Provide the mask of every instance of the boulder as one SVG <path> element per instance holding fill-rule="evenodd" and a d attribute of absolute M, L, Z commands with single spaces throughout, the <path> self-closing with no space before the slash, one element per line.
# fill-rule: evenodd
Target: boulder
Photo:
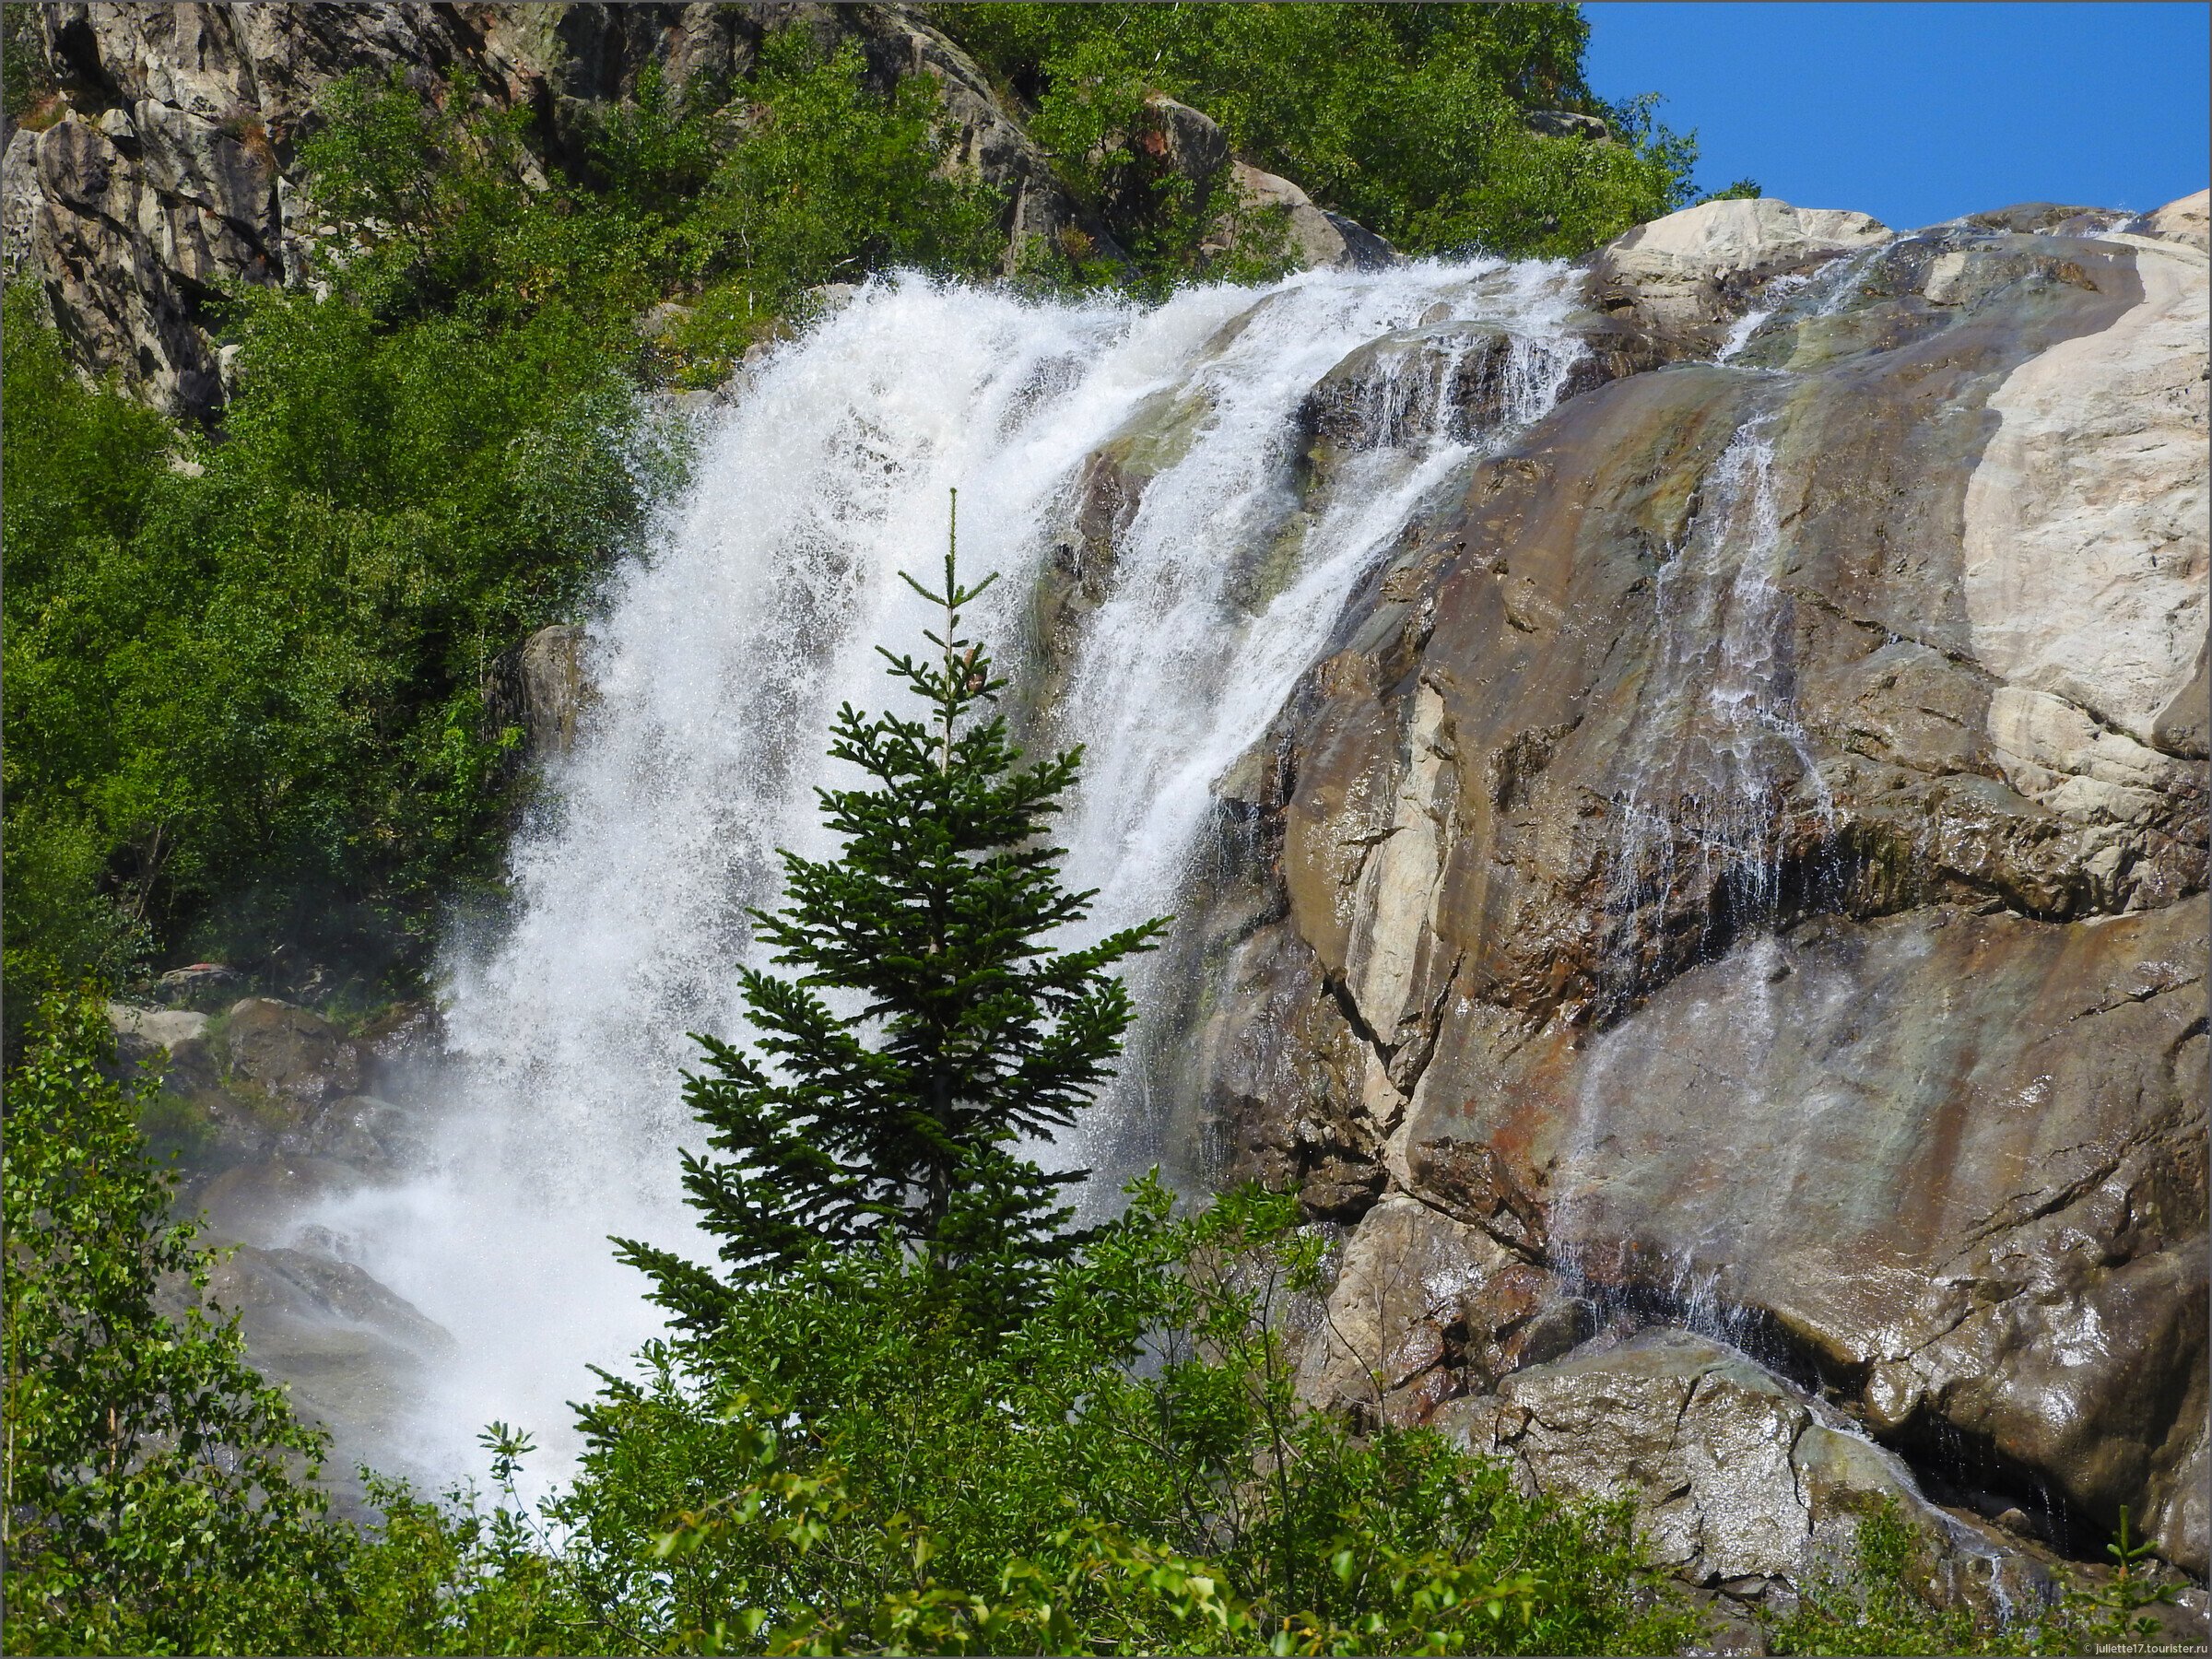
<path fill-rule="evenodd" d="M 672 335 L 695 313 L 696 308 L 675 301 L 665 301 L 649 308 L 638 316 L 633 325 L 638 335 L 648 343 L 659 343 Z"/>
<path fill-rule="evenodd" d="M 1237 160 L 1230 166 L 1230 185 L 1244 209 L 1280 218 L 1286 254 L 1300 268 L 1372 269 L 1388 265 L 1396 256 L 1384 240 L 1348 218 L 1318 206 L 1296 183 Z"/>
<path fill-rule="evenodd" d="M 206 1300 L 228 1311 L 241 1312 L 259 1327 L 281 1320 L 295 1324 L 338 1323 L 371 1327 L 420 1357 L 433 1357 L 450 1351 L 454 1342 L 451 1335 L 355 1265 L 304 1250 L 241 1245 L 225 1253 L 225 1259 L 212 1270 Z"/>
<path fill-rule="evenodd" d="M 1685 1330 L 1658 1326 L 1614 1345 L 1594 1344 L 1550 1363 L 1530 1366 L 1504 1379 L 1494 1394 L 1460 1398 L 1439 1408 L 1431 1423 L 1477 1453 L 1508 1458 L 1535 1490 L 1574 1498 L 1630 1496 L 1658 1562 L 1691 1583 L 1744 1595 L 1850 1566 L 1860 1521 L 1889 1503 L 1924 1536 L 1945 1597 L 1995 1611 L 2038 1606 L 2054 1591 L 2049 1574 L 2026 1552 L 2009 1550 L 1929 1502 L 1902 1461 L 1866 1438 L 1833 1409 L 1791 1386 L 1735 1348 Z"/>
<path fill-rule="evenodd" d="M 118 1036 L 119 1059 L 126 1065 L 159 1061 L 163 1099 L 149 1105 L 149 1131 L 181 1154 L 190 1180 L 260 1159 L 281 1148 L 324 1155 L 363 1171 L 387 1175 L 420 1147 L 402 1110 L 369 1096 L 349 1095 L 318 1110 L 319 1101 L 359 1085 L 361 1051 L 325 1022 L 304 1010 L 259 997 L 240 1000 L 219 1024 L 203 1012 L 108 1004 L 108 1017 Z"/>
<path fill-rule="evenodd" d="M 105 1006 L 108 1018 L 120 1041 L 127 1048 L 134 1046 L 168 1051 L 185 1041 L 205 1039 L 210 1021 L 208 1015 L 180 1009 L 145 1008 L 111 1001 Z"/>
<path fill-rule="evenodd" d="M 1212 178 L 1230 160 L 1230 146 L 1218 124 L 1202 112 L 1162 94 L 1154 93 L 1144 103 L 1144 123 L 1135 138 L 1141 151 L 1182 176 L 1199 182 Z"/>
<path fill-rule="evenodd" d="M 425 1147 L 414 1112 L 371 1095 L 351 1095 L 329 1102 L 300 1136 L 305 1152 L 367 1175 L 387 1179 L 418 1159 Z"/>
<path fill-rule="evenodd" d="M 232 968 L 218 963 L 197 963 L 161 973 L 153 986 L 153 1000 L 166 1006 L 194 1009 L 210 1014 L 229 1007 L 243 994 L 247 987 L 246 976 Z"/>
<path fill-rule="evenodd" d="M 229 1010 L 219 1035 L 220 1051 L 232 1080 L 265 1095 L 311 1103 L 357 1089 L 360 1080 L 360 1059 L 356 1046 L 332 1025 L 306 1009 L 269 998 L 249 997 L 237 1002 Z"/>
<path fill-rule="evenodd" d="M 528 637 L 521 650 L 519 675 L 528 758 L 538 762 L 566 754 L 573 745 L 582 712 L 589 705 L 593 692 L 583 666 L 589 639 L 582 627 L 569 623 L 542 628 Z"/>
<path fill-rule="evenodd" d="M 1586 291 L 1594 309 L 1633 318 L 1638 326 L 1663 336 L 1718 345 L 1725 324 L 1743 310 L 1744 296 L 1774 278 L 1794 276 L 1844 254 L 1879 248 L 1894 234 L 1867 215 L 1841 210 L 1801 209 L 1770 196 L 1711 201 L 1637 227 L 1590 256 Z"/>
<path fill-rule="evenodd" d="M 1325 1317 L 1312 1334 L 1300 1359 L 1300 1396 L 1316 1406 L 1381 1414 L 1385 1394 L 1406 1387 L 1452 1357 L 1443 1332 L 1460 1321 L 1459 1304 L 1508 1265 L 1505 1253 L 1475 1230 L 1454 1222 L 1402 1193 L 1381 1200 L 1345 1246 L 1325 1304 Z"/>
<path fill-rule="evenodd" d="M 1879 246 L 1894 234 L 1868 215 L 1844 210 L 1799 208 L 1773 197 L 1713 200 L 1639 226 L 1606 245 L 1594 258 L 1593 266 L 1622 283 L 1677 285 L 1711 282 L 1743 273 L 1801 265 L 1809 259 Z"/>
<path fill-rule="evenodd" d="M 201 1195 L 200 1206 L 206 1235 L 215 1240 L 268 1245 L 289 1237 L 302 1213 L 318 1203 L 356 1191 L 365 1183 L 359 1173 L 327 1158 L 282 1154 L 264 1161 L 241 1165 L 214 1177 Z"/>
<path fill-rule="evenodd" d="M 402 1448 L 433 1380 L 429 1368 L 452 1350 L 453 1335 L 357 1265 L 314 1249 L 270 1248 L 249 1244 L 233 1247 L 213 1269 L 204 1300 L 221 1313 L 236 1313 L 255 1367 L 287 1390 L 292 1409 L 333 1436 L 324 1472 L 341 1514 L 373 1520 L 354 1471 L 366 1464 L 386 1474 L 418 1474 L 434 1478 L 441 1472 L 409 1470 Z"/>

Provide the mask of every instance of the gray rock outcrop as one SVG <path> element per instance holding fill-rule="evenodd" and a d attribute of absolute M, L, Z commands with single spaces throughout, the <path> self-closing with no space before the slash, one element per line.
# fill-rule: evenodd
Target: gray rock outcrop
<path fill-rule="evenodd" d="M 1477 1452 L 1507 1458 L 1532 1489 L 1571 1495 L 1621 1492 L 1636 1498 L 1656 1561 L 1693 1583 L 1745 1595 L 1850 1569 L 1859 1524 L 1888 1505 L 1921 1535 L 1947 1599 L 2008 1612 L 2036 1607 L 2055 1594 L 2050 1577 L 2029 1555 L 2006 1548 L 1928 1502 L 1904 1463 L 1869 1440 L 1832 1407 L 1787 1385 L 1735 1349 L 1685 1330 L 1658 1327 L 1519 1371 L 1504 1380 L 1495 1394 L 1456 1399 L 1437 1410 L 1432 1424 Z"/>
<path fill-rule="evenodd" d="M 1230 165 L 1230 187 L 1247 208 L 1262 214 L 1279 215 L 1286 251 L 1298 268 L 1367 269 L 1389 265 L 1395 256 L 1385 241 L 1346 217 L 1320 207 L 1296 183 L 1238 160 Z"/>
<path fill-rule="evenodd" d="M 401 72 L 429 96 L 457 65 L 482 71 L 500 96 L 521 93 L 453 8 L 415 3 L 380 6 L 65 4 L 40 8 L 40 32 L 65 100 L 59 119 L 38 134 L 18 130 L 8 143 L 4 194 L 10 268 L 34 275 L 81 362 L 97 374 L 112 371 L 165 409 L 205 417 L 227 400 L 218 343 L 208 331 L 206 306 L 226 288 L 307 281 L 321 221 L 299 194 L 291 159 L 318 88 L 348 71 Z"/>
<path fill-rule="evenodd" d="M 566 753 L 574 742 L 580 718 L 590 699 L 590 686 L 582 666 L 586 640 L 583 629 L 574 625 L 556 625 L 534 632 L 524 644 L 520 661 L 520 675 L 528 750 L 535 759 Z"/>

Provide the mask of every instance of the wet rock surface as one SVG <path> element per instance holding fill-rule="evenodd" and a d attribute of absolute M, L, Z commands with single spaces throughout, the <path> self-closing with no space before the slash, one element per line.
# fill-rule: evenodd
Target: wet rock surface
<path fill-rule="evenodd" d="M 1770 1382 L 1820 1381 L 1844 1423 L 1943 1484 L 1947 1469 L 2065 1548 L 2096 1557 L 2123 1504 L 2173 1563 L 2206 1569 L 2206 270 L 2183 203 L 2162 218 L 2035 206 L 1900 236 L 1856 217 L 1718 203 L 1607 250 L 1584 289 L 1594 323 L 1642 343 L 1502 453 L 1483 459 L 1373 572 L 1265 747 L 1218 786 L 1250 858 L 1210 924 L 1216 977 L 1192 1100 L 1216 1173 L 1299 1189 L 1314 1218 L 1348 1228 L 1332 1318 L 1347 1333 L 1309 1345 L 1307 1392 L 1411 1421 L 1488 1397 L 1591 1335 L 1658 1324 L 1759 1334 Z M 1448 421 L 1480 394 L 1480 343 L 1442 320 L 1347 359 L 1309 405 L 1316 477 L 1412 420 Z M 1419 1260 L 1383 1295 L 1377 1264 Z"/>
<path fill-rule="evenodd" d="M 420 1112 L 360 1090 L 365 1080 L 374 1088 L 429 1018 L 425 1010 L 403 1006 L 355 1037 L 309 1009 L 268 997 L 244 997 L 218 1014 L 113 1002 L 108 1008 L 124 1065 L 159 1065 L 163 1082 L 146 1116 L 158 1152 L 177 1155 L 177 1214 L 197 1219 L 203 1242 L 219 1251 L 203 1301 L 220 1316 L 237 1313 L 253 1365 L 289 1390 L 296 1409 L 332 1435 L 324 1475 L 342 1511 L 359 1512 L 366 1497 L 354 1470 L 364 1463 L 393 1474 L 408 1419 L 429 1379 L 427 1368 L 452 1347 L 453 1336 L 347 1257 L 347 1242 L 313 1220 L 329 1205 L 426 1166 L 428 1125 Z M 162 976 L 152 993 L 193 999 L 215 989 L 235 992 L 243 976 L 204 967 Z M 171 1285 L 164 1294 L 172 1312 L 182 1310 L 185 1287 Z"/>
<path fill-rule="evenodd" d="M 359 1466 L 393 1473 L 393 1448 L 405 1442 L 408 1418 L 429 1379 L 428 1367 L 453 1347 L 451 1335 L 358 1266 L 336 1259 L 310 1238 L 307 1249 L 235 1244 L 214 1269 L 203 1300 L 220 1315 L 236 1314 L 255 1367 L 288 1389 L 295 1411 L 330 1432 L 324 1475 L 341 1512 L 369 1519 Z"/>
<path fill-rule="evenodd" d="M 1609 1345 L 1598 1341 L 1552 1362 L 1528 1366 L 1503 1379 L 1495 1394 L 1462 1398 L 1439 1408 L 1430 1422 L 1476 1451 L 1508 1459 L 1533 1489 L 1571 1495 L 1611 1492 L 1636 1496 L 1658 1560 L 1694 1583 L 1749 1599 L 1776 1583 L 1849 1567 L 1857 1528 L 1864 1517 L 1890 1503 L 1928 1541 L 1931 1562 L 1952 1596 L 1997 1609 L 2032 1607 L 2054 1591 L 2050 1576 L 2025 1555 L 2002 1549 L 1927 1501 L 1902 1460 L 1876 1445 L 1833 1408 L 1793 1388 L 1729 1346 L 1683 1330 L 1660 1326 Z"/>

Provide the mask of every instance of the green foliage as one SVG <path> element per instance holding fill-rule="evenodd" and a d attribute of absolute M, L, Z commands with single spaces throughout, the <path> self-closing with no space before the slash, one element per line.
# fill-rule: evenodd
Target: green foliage
<path fill-rule="evenodd" d="M 583 1419 L 592 1441 L 582 1476 L 554 1512 L 572 1540 L 566 1566 L 584 1606 L 623 1612 L 631 1640 L 682 1652 L 1653 1652 L 1675 1646 L 1693 1626 L 1639 1561 L 1626 1510 L 1524 1498 L 1501 1467 L 1465 1456 L 1428 1431 L 1354 1439 L 1335 1420 L 1294 1409 L 1290 1316 L 1318 1288 L 1319 1243 L 1298 1233 L 1291 1200 L 1246 1191 L 1178 1221 L 1162 1189 L 1144 1182 L 1124 1219 L 1045 1270 L 1033 1308 L 998 1344 L 980 1344 L 926 1264 L 891 1246 L 818 1253 L 785 1275 L 734 1286 L 728 1316 L 713 1333 L 651 1349 L 643 1381 L 611 1381 Z"/>
<path fill-rule="evenodd" d="M 165 1280 L 206 1290 L 211 1258 L 193 1246 L 193 1228 L 169 1224 L 170 1182 L 147 1160 L 131 1093 L 105 1075 L 114 1053 L 97 998 L 47 997 L 23 1063 L 9 1077 L 5 1159 L 6 1404 L 4 1498 L 7 1643 L 12 1652 L 287 1651 L 312 1602 L 314 1580 L 336 1562 L 321 1494 L 309 1483 L 322 1444 L 245 1363 L 235 1322 L 216 1323 L 195 1305 L 171 1315 L 159 1306 Z"/>
<path fill-rule="evenodd" d="M 688 1078 L 685 1094 L 722 1159 L 685 1154 L 685 1185 L 726 1262 L 743 1277 L 796 1266 L 822 1243 L 847 1249 L 882 1234 L 919 1250 L 930 1270 L 959 1285 L 987 1335 L 1025 1301 L 1036 1266 L 1077 1247 L 1056 1196 L 1086 1172 L 1048 1173 L 1008 1149 L 1018 1139 L 1067 1128 L 1108 1075 L 1134 1008 L 1109 968 L 1151 943 L 1165 924 L 1149 922 L 1077 949 L 1053 950 L 1046 935 L 1086 918 L 1091 895 L 1063 888 L 1046 827 L 1078 774 L 1079 749 L 1025 764 L 1000 716 L 980 717 L 1005 687 L 981 646 L 960 634 L 961 610 L 991 584 L 962 587 L 948 547 L 940 594 L 909 582 L 945 614 L 935 663 L 886 653 L 892 674 L 929 708 L 927 721 L 840 709 L 829 753 L 872 779 L 872 787 L 824 793 L 823 818 L 842 845 L 834 863 L 785 854 L 787 909 L 753 912 L 758 935 L 797 978 L 742 969 L 743 996 L 759 1038 L 759 1055 L 702 1037 L 710 1072 Z M 727 1317 L 737 1292 L 730 1284 L 665 1252 L 626 1241 L 621 1255 L 653 1275 L 657 1297 L 687 1329 L 712 1329 Z M 856 999 L 858 1013 L 841 1017 L 823 994 Z"/>
<path fill-rule="evenodd" d="M 146 889 L 117 876 L 159 861 L 160 848 L 115 827 L 113 805 L 98 757 L 111 712 L 98 692 L 75 683 L 66 661 L 124 643 L 101 638 L 92 618 L 107 597 L 108 582 L 163 484 L 172 433 L 159 417 L 113 392 L 88 392 L 73 379 L 57 336 L 39 322 L 34 290 L 18 288 L 6 297 L 4 360 L 6 582 L 0 602 L 9 727 L 0 763 L 6 805 L 0 855 L 7 907 L 4 976 L 8 994 L 7 1052 L 16 1052 L 24 1014 L 45 992 L 86 979 L 120 980 L 142 960 L 151 943 L 144 920 Z M 76 789 L 40 786 L 55 773 L 81 782 Z"/>
<path fill-rule="evenodd" d="M 7 362 L 8 967 L 12 991 L 88 970 L 119 979 L 155 946 L 257 959 L 286 940 L 375 968 L 425 935 L 435 905 L 491 868 L 503 814 L 501 757 L 514 735 L 489 726 L 485 696 L 494 656 L 527 629 L 569 616 L 610 555 L 632 545 L 657 482 L 638 457 L 648 435 L 628 381 L 576 314 L 553 304 L 502 328 L 448 314 L 382 326 L 369 306 L 272 295 L 242 312 L 242 387 L 220 446 L 195 442 L 116 395 L 76 383 L 26 298 L 10 297 Z M 169 470 L 171 451 L 193 453 L 196 477 Z"/>
<path fill-rule="evenodd" d="M 1177 212 L 1128 187 L 1145 175 L 1142 104 L 1148 94 L 1162 92 L 1203 110 L 1221 125 L 1236 155 L 1299 182 L 1320 204 L 1349 215 L 1414 254 L 1478 248 L 1512 254 L 1574 254 L 1686 201 L 1694 147 L 1652 123 L 1650 100 L 1607 107 L 1589 93 L 1579 66 L 1588 28 L 1572 6 L 1425 5 L 1051 6 L 944 5 L 935 11 L 1014 92 L 1034 107 L 1033 130 L 1065 174 L 1109 211 L 1112 225 L 1154 263 L 1182 252 L 1159 231 Z M 1534 135 L 1521 121 L 1532 108 L 1580 110 L 1607 117 L 1618 136 L 1611 143 Z"/>
<path fill-rule="evenodd" d="M 2129 1542 L 2126 1512 L 2123 1510 L 2119 1537 L 2108 1549 L 2118 1561 L 2118 1572 L 2099 1584 L 2065 1590 L 2049 1606 L 2020 1610 L 2011 1623 L 2000 1623 L 1961 1606 L 1946 1606 L 1936 1593 L 1927 1537 L 1907 1522 L 1892 1497 L 1859 1522 L 1851 1566 L 1802 1585 L 1800 1598 L 1786 1615 L 1764 1620 L 1770 1651 L 1777 1654 L 2022 1654 L 2111 1652 L 2156 1639 L 2159 1627 L 2143 1609 L 2172 1599 L 2173 1590 L 2143 1571 L 2147 1550 Z"/>
<path fill-rule="evenodd" d="M 0 81 L 7 119 L 35 125 L 45 124 L 28 120 L 54 94 L 56 88 L 40 39 L 39 6 L 17 3 L 0 6 Z"/>
<path fill-rule="evenodd" d="M 946 177 L 938 172 L 941 114 L 934 83 L 925 76 L 905 77 L 886 97 L 867 89 L 861 49 L 850 41 L 824 57 L 803 30 L 794 29 L 768 37 L 756 79 L 748 87 L 741 133 L 717 165 L 679 235 L 686 266 L 699 276 L 741 270 L 763 304 L 779 311 L 808 286 L 857 279 L 894 265 L 948 275 L 981 276 L 994 272 L 1004 240 L 997 224 L 1004 205 L 996 191 Z"/>

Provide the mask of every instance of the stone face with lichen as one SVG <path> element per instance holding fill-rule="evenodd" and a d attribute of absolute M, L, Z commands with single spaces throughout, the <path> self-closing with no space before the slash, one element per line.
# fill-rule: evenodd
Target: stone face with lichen
<path fill-rule="evenodd" d="M 1955 1436 L 2049 1493 L 2056 1526 L 2112 1527 L 2123 1504 L 2174 1562 L 2206 1568 L 2206 265 L 2178 204 L 2168 237 L 2077 208 L 2026 208 L 1900 237 L 1853 217 L 1735 202 L 1649 227 L 1591 261 L 1586 302 L 1636 345 L 1416 526 L 1348 607 L 1334 646 L 1224 793 L 1263 859 L 1220 903 L 1219 975 L 1191 1089 L 1229 1173 L 1310 1190 L 1309 1214 L 1344 1230 L 1341 1324 L 1372 1359 L 1323 1343 L 1307 1359 L 1310 1397 L 1345 1397 L 1411 1339 L 1430 1370 L 1382 1382 L 1375 1409 L 1410 1421 L 1513 1375 L 1512 1321 L 1583 1341 L 1603 1305 L 1733 1311 L 1850 1384 L 1853 1421 L 1908 1450 Z M 1473 1277 L 1447 1305 L 1375 1287 L 1410 1227 Z M 1317 477 L 1362 442 L 1357 363 L 1317 402 Z M 1730 363 L 1700 362 L 1736 330 Z"/>

